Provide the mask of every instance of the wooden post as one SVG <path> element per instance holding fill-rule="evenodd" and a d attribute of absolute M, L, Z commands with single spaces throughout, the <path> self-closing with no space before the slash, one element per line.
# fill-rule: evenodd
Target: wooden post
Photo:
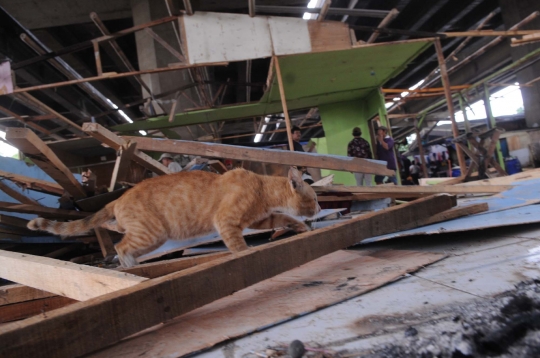
<path fill-rule="evenodd" d="M 115 248 L 109 233 L 106 229 L 100 228 L 98 228 L 94 230 L 104 258 L 107 259 L 113 258 L 116 253 Z"/>
<path fill-rule="evenodd" d="M 325 18 L 329 10 L 331 4 L 331 0 L 325 0 L 321 7 L 321 10 L 318 17 L 317 16 L 317 21 L 321 22 L 324 21 Z"/>
<path fill-rule="evenodd" d="M 249 12 L 250 17 L 254 17 L 256 16 L 255 1 L 256 0 L 248 0 Z"/>
<path fill-rule="evenodd" d="M 471 128 L 470 123 L 468 119 L 468 117 L 466 113 L 466 108 L 464 104 L 464 99 L 462 95 L 460 93 L 459 98 L 459 102 L 460 108 L 463 114 L 464 120 L 465 129 L 466 133 L 471 133 Z"/>
<path fill-rule="evenodd" d="M 98 76 L 102 76 L 103 75 L 101 59 L 99 47 L 99 43 L 97 42 L 93 42 L 93 46 L 95 59 L 96 64 L 97 74 Z"/>
<path fill-rule="evenodd" d="M 273 57 L 276 70 L 276 74 L 278 82 L 281 100 L 286 123 L 287 133 L 290 151 L 294 151 L 294 147 L 292 137 L 291 126 L 291 122 L 288 111 L 287 106 L 284 88 L 281 72 L 279 61 L 277 56 Z"/>
<path fill-rule="evenodd" d="M 434 43 L 436 48 L 437 56 L 440 68 L 440 72 L 443 85 L 445 91 L 445 95 L 452 125 L 452 129 L 454 138 L 459 137 L 459 132 L 457 124 L 455 120 L 455 115 L 450 83 L 443 51 L 441 44 L 440 39 L 437 38 Z M 465 160 L 464 155 L 460 147 L 456 146 L 456 150 L 461 173 L 466 173 L 466 164 Z"/>
<path fill-rule="evenodd" d="M 424 178 L 428 178 L 429 177 L 426 164 L 425 153 L 424 148 L 422 142 L 422 137 L 420 133 L 420 131 L 417 125 L 417 121 L 415 118 L 415 125 L 414 125 L 417 136 L 417 142 L 420 154 L 421 160 L 421 165 L 423 173 Z"/>
<path fill-rule="evenodd" d="M 109 191 L 112 192 L 117 181 L 125 181 L 127 176 L 129 165 L 133 157 L 136 147 L 136 142 L 129 142 L 121 147 L 118 151 L 119 153 L 116 160 L 111 179 Z"/>
<path fill-rule="evenodd" d="M 185 10 L 187 15 L 193 15 L 193 12 L 192 7 L 190 1 L 191 0 L 183 0 Z"/>
<path fill-rule="evenodd" d="M 385 28 L 391 22 L 399 15 L 399 11 L 396 8 L 392 9 L 380 23 L 377 28 Z M 380 34 L 377 30 L 371 34 L 371 35 L 368 40 L 367 43 L 371 43 L 375 42 L 375 41 Z"/>

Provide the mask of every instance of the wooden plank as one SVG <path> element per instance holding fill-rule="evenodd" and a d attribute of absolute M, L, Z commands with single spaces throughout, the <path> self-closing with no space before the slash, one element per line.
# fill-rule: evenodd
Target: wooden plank
<path fill-rule="evenodd" d="M 218 160 L 212 160 L 208 162 L 208 165 L 218 172 L 219 174 L 223 174 L 228 171 L 228 170 L 222 162 Z"/>
<path fill-rule="evenodd" d="M 121 268 L 116 271 L 128 273 L 141 277 L 154 278 L 162 276 L 221 258 L 231 254 L 228 252 L 219 253 L 215 253 L 193 257 L 188 257 L 143 264 L 130 268 Z M 24 285 L 16 284 L 0 287 L 0 306 L 23 302 L 36 300 L 49 297 L 57 297 L 54 293 L 48 292 Z"/>
<path fill-rule="evenodd" d="M 253 148 L 220 144 L 178 140 L 160 139 L 137 137 L 131 137 L 123 136 L 124 140 L 136 141 L 138 149 L 159 152 L 164 152 L 193 155 L 238 160 L 290 165 L 304 166 L 310 168 L 318 168 L 383 175 L 394 175 L 394 171 L 387 169 L 383 162 L 375 162 L 364 159 L 333 155 L 326 155 L 314 153 L 292 152 L 282 150 Z"/>
<path fill-rule="evenodd" d="M 147 281 L 136 286 L 115 292 L 84 302 L 78 303 L 50 312 L 46 318 L 36 316 L 21 322 L 14 322 L 0 327 L 0 345 L 5 356 L 60 357 L 80 356 L 112 344 L 135 333 L 166 321 L 264 280 L 323 256 L 355 244 L 363 239 L 413 227 L 423 218 L 448 209 L 455 205 L 455 196 L 439 195 L 372 213 L 326 228 L 301 234 L 287 239 L 253 248 L 185 270 Z"/>
<path fill-rule="evenodd" d="M 14 182 L 22 185 L 29 189 L 42 192 L 49 194 L 56 195 L 61 195 L 64 193 L 64 189 L 56 183 L 51 182 L 21 175 L 11 173 L 6 171 L 0 170 L 0 177 L 9 179 Z"/>
<path fill-rule="evenodd" d="M 28 225 L 29 220 L 11 216 L 2 214 L 0 214 L 0 224 L 1 224 L 18 227 L 19 228 L 27 228 L 27 223 Z"/>
<path fill-rule="evenodd" d="M 104 229 L 100 228 L 99 228 L 94 229 L 94 230 L 104 258 L 108 259 L 116 255 L 117 254 L 112 240 L 110 235 L 108 231 Z"/>
<path fill-rule="evenodd" d="M 339 50 L 348 49 L 352 48 L 350 39 L 349 28 L 346 23 L 331 21 L 324 21 L 322 22 L 311 20 L 307 21 L 311 44 L 312 52 L 321 52 Z"/>
<path fill-rule="evenodd" d="M 34 133 L 30 129 L 20 128 L 8 128 L 6 135 L 6 140 L 21 151 L 46 173 L 50 176 L 68 192 L 72 196 L 78 200 L 87 196 L 82 186 L 69 170 L 52 150 Z"/>
<path fill-rule="evenodd" d="M 88 300 L 95 297 L 139 284 L 148 279 L 125 273 L 120 273 L 95 267 L 79 265 L 64 261 L 43 257 L 0 250 L 0 277 L 21 284 L 81 301 Z"/>
<path fill-rule="evenodd" d="M 128 141 L 119 137 L 99 124 L 95 123 L 83 123 L 83 130 L 84 132 L 101 141 L 113 149 L 118 150 L 127 145 Z M 163 165 L 146 154 L 135 148 L 133 155 L 133 161 L 134 161 L 147 169 L 157 174 L 163 175 L 164 174 L 170 174 L 170 171 Z"/>
<path fill-rule="evenodd" d="M 393 195 L 408 194 L 408 195 L 445 193 L 452 194 L 466 194 L 499 193 L 511 189 L 512 185 L 486 185 L 477 187 L 455 186 L 451 185 L 423 186 L 393 186 L 375 186 L 371 187 L 359 186 L 343 186 L 321 187 L 314 187 L 314 190 L 318 193 L 327 193 L 338 192 L 353 193 L 376 194 L 384 194 Z"/>
<path fill-rule="evenodd" d="M 44 298 L 48 297 L 55 296 L 55 294 L 30 287 L 24 285 L 16 284 L 9 285 L 0 287 L 0 306 L 12 304 L 16 303 Z"/>
<path fill-rule="evenodd" d="M 13 117 L 20 122 L 31 128 L 49 136 L 52 138 L 62 140 L 63 138 L 53 133 L 39 125 L 34 123 L 30 120 L 28 120 L 15 113 L 4 107 L 0 106 L 0 112 L 5 113 L 5 114 Z"/>
<path fill-rule="evenodd" d="M 7 305 L 0 306 L 0 323 L 4 323 L 23 319 L 40 314 L 46 318 L 48 312 L 77 302 L 79 302 L 70 298 L 59 296 L 52 296 L 54 297 L 49 297 Z"/>
<path fill-rule="evenodd" d="M 154 278 L 162 276 L 208 262 L 227 256 L 231 255 L 230 252 L 215 253 L 193 257 L 187 257 L 144 264 L 139 265 L 131 268 L 123 268 L 118 271 L 130 273 L 141 277 Z"/>
<path fill-rule="evenodd" d="M 123 146 L 118 150 L 118 155 L 114 166 L 109 189 L 110 192 L 114 191 L 115 184 L 120 181 L 126 181 L 127 179 L 129 167 L 130 163 L 133 158 L 136 148 L 136 143 L 131 142 Z"/>
<path fill-rule="evenodd" d="M 70 210 L 57 209 L 41 206 L 32 205 L 26 204 L 18 204 L 0 201 L 0 210 L 3 211 L 20 213 L 33 214 L 38 215 L 42 217 L 60 219 L 80 219 L 88 216 L 94 214 L 86 212 Z"/>
<path fill-rule="evenodd" d="M 334 176 L 334 174 L 331 174 L 311 184 L 311 186 L 328 186 L 333 184 Z"/>
<path fill-rule="evenodd" d="M 475 181 L 460 184 L 457 186 L 466 186 L 489 185 L 511 185 L 517 182 L 533 179 L 540 178 L 540 168 L 536 169 L 530 170 L 508 176 L 494 178 Z"/>
<path fill-rule="evenodd" d="M 221 299 L 178 318 L 166 325 L 148 331 L 91 355 L 87 358 L 107 358 L 111 357 L 136 358 L 143 352 L 150 357 L 183 357 L 216 345 L 226 340 L 240 337 L 306 314 L 364 294 L 403 277 L 407 274 L 440 260 L 445 256 L 439 253 L 401 250 L 383 250 L 375 252 L 364 250 L 342 250 L 323 257 L 237 292 L 232 296 Z M 323 355 L 328 358 L 334 355 Z"/>
<path fill-rule="evenodd" d="M 33 205 L 42 206 L 41 204 L 25 195 L 14 189 L 13 189 L 6 184 L 2 181 L 0 181 L 0 190 L 7 194 L 7 195 L 24 204 L 29 204 Z"/>
<path fill-rule="evenodd" d="M 423 223 L 422 221 L 422 226 L 446 221 L 451 220 L 462 217 L 479 213 L 488 211 L 489 207 L 488 203 L 481 203 L 477 204 L 473 204 L 465 206 L 456 207 L 434 215 L 429 217 Z"/>

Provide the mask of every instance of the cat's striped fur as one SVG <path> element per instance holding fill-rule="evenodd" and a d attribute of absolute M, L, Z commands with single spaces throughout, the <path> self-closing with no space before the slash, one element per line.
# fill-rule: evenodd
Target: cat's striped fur
<path fill-rule="evenodd" d="M 202 171 L 182 172 L 145 180 L 126 192 L 123 196 L 95 214 L 84 219 L 70 222 L 58 222 L 40 218 L 29 221 L 28 228 L 32 230 L 42 230 L 64 236 L 70 236 L 84 233 L 96 227 L 111 229 L 125 234 L 122 240 L 116 247 L 122 267 L 130 267 L 137 264 L 136 258 L 159 247 L 168 239 L 183 239 L 206 234 L 217 230 L 231 252 L 238 252 L 248 248 L 242 235 L 242 230 L 248 227 L 261 229 L 288 226 L 298 232 L 310 230 L 305 224 L 287 215 L 298 215 L 311 217 L 320 211 L 316 195 L 312 188 L 302 181 L 301 173 L 291 167 L 288 178 L 280 177 L 262 176 L 242 169 L 236 169 L 220 175 Z"/>

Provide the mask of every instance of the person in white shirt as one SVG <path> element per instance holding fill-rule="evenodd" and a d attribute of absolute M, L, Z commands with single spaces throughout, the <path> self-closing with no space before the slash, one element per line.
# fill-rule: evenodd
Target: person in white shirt
<path fill-rule="evenodd" d="M 419 185 L 420 167 L 417 165 L 416 160 L 413 160 L 413 161 L 409 169 L 410 173 L 410 175 L 412 178 L 415 185 Z"/>
<path fill-rule="evenodd" d="M 176 173 L 182 171 L 182 168 L 180 164 L 175 161 L 174 160 L 172 154 L 168 153 L 163 153 L 160 157 L 158 161 L 168 168 L 171 173 Z"/>

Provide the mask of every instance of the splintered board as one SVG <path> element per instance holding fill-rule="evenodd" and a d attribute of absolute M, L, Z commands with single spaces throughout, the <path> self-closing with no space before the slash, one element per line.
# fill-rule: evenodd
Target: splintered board
<path fill-rule="evenodd" d="M 240 337 L 257 331 L 265 327 L 278 324 L 298 316 L 315 311 L 370 291 L 443 258 L 442 254 L 423 252 L 386 250 L 377 252 L 361 251 L 339 251 L 328 255 L 250 287 L 180 317 L 165 325 L 153 328 L 89 357 L 100 358 L 117 356 L 126 358 L 130 357 L 137 358 L 143 350 L 147 356 L 162 356 L 178 357 L 209 348 L 228 339 Z"/>

